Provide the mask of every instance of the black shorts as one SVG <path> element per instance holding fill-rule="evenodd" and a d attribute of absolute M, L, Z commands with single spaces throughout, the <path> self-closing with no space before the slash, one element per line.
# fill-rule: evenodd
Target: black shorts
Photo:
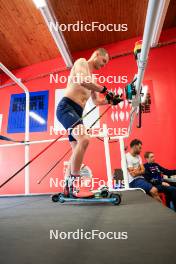
<path fill-rule="evenodd" d="M 71 129 L 73 125 L 76 121 L 77 122 L 76 125 L 81 124 L 83 124 L 83 121 L 79 119 L 82 117 L 83 112 L 83 108 L 68 97 L 63 97 L 59 103 L 57 107 L 56 115 L 58 120 L 64 127 L 67 131 L 69 128 L 69 133 L 68 138 L 69 136 L 69 141 L 76 141 L 76 139 L 71 135 L 72 129 Z"/>

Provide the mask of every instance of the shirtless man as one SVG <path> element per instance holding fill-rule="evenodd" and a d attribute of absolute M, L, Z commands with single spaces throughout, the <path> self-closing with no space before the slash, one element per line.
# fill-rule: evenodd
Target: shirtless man
<path fill-rule="evenodd" d="M 99 70 L 107 64 L 109 60 L 109 56 L 107 51 L 103 48 L 99 48 L 93 53 L 88 61 L 83 58 L 78 59 L 74 64 L 71 70 L 64 96 L 58 105 L 57 110 L 57 117 L 60 123 L 68 130 L 69 134 L 69 139 L 72 149 L 72 155 L 70 161 L 70 175 L 72 179 L 80 176 L 80 170 L 84 155 L 89 143 L 89 136 L 86 132 L 86 129 L 83 124 L 82 120 L 78 120 L 81 118 L 86 103 L 90 95 L 95 105 L 105 105 L 109 103 L 114 104 L 112 100 L 107 100 L 110 93 L 106 87 L 99 85 L 91 78 L 94 70 Z M 105 98 L 100 99 L 98 93 L 105 93 Z M 76 123 L 75 122 L 79 121 L 72 130 L 72 125 Z M 119 103 L 121 100 L 119 98 Z M 77 79 L 74 77 L 78 77 Z"/>

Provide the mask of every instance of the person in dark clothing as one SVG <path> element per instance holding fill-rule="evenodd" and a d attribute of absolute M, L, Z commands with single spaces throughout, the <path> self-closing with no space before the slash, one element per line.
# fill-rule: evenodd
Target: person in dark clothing
<path fill-rule="evenodd" d="M 158 190 L 158 192 L 161 192 L 165 194 L 166 196 L 166 200 L 168 208 L 170 204 L 170 201 L 172 201 L 174 206 L 175 212 L 176 210 L 176 187 L 170 185 L 169 183 L 165 182 L 162 176 L 162 174 L 169 176 L 176 175 L 176 170 L 170 170 L 163 167 L 157 163 L 155 161 L 155 157 L 153 152 L 146 152 L 144 155 L 145 158 L 147 162 L 144 164 L 145 172 L 144 176 L 146 180 L 154 185 Z"/>

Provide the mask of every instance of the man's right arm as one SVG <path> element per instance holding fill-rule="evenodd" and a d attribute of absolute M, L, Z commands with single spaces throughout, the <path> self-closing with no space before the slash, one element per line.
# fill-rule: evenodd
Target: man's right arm
<path fill-rule="evenodd" d="M 126 157 L 127 165 L 128 172 L 129 172 L 131 176 L 135 177 L 134 173 L 134 169 L 133 164 L 131 159 L 128 155 L 127 153 Z"/>
<path fill-rule="evenodd" d="M 78 79 L 77 83 L 78 83 L 85 88 L 92 91 L 93 92 L 99 92 L 103 94 L 106 100 L 106 101 L 101 100 L 101 103 L 99 100 L 99 105 L 102 104 L 109 104 L 116 105 L 120 103 L 120 102 L 124 100 L 118 95 L 116 95 L 108 90 L 105 86 L 103 87 L 100 85 L 99 85 L 92 80 L 92 75 L 90 75 L 90 73 L 87 62 L 84 58 L 77 60 L 74 65 L 74 69 L 75 75 Z"/>
<path fill-rule="evenodd" d="M 127 164 L 128 170 L 131 176 L 134 177 L 140 176 L 144 174 L 145 173 L 145 169 L 142 163 L 142 161 L 140 158 L 140 163 L 138 167 L 139 168 L 134 168 L 133 165 L 131 158 L 128 156 L 127 157 Z"/>
<path fill-rule="evenodd" d="M 135 169 L 131 167 L 128 168 L 129 173 L 134 177 L 140 176 L 144 174 L 145 172 L 145 167 L 144 169 L 143 165 L 140 165 L 139 167 Z"/>
<path fill-rule="evenodd" d="M 88 67 L 87 62 L 84 58 L 81 58 L 76 61 L 74 65 L 75 71 L 75 75 L 76 75 L 78 79 L 78 83 L 80 83 L 80 85 L 86 88 L 86 89 L 98 92 L 101 92 L 103 89 L 104 88 L 100 85 L 93 83 L 93 79 L 92 81 L 93 76 L 90 75 Z"/>
<path fill-rule="evenodd" d="M 135 171 L 135 176 L 139 176 L 144 174 L 145 173 L 145 169 L 143 165 L 142 164 L 140 165 L 139 166 Z"/>

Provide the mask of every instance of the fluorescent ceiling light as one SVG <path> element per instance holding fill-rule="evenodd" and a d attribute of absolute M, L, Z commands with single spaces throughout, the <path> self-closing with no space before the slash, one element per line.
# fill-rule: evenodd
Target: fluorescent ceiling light
<path fill-rule="evenodd" d="M 163 26 L 165 18 L 169 4 L 170 0 L 156 0 L 159 1 L 159 5 L 158 10 L 156 17 L 154 26 L 153 31 L 151 43 L 151 46 L 154 47 L 158 44 L 159 39 Z"/>
<path fill-rule="evenodd" d="M 46 7 L 47 4 L 45 0 L 33 0 L 33 1 L 37 8 L 41 8 Z"/>
<path fill-rule="evenodd" d="M 67 67 L 67 68 L 71 68 L 73 65 L 73 60 L 64 37 L 58 26 L 58 30 L 54 29 L 49 25 L 55 25 L 57 21 L 54 15 L 54 13 L 51 6 L 44 0 L 33 0 L 37 7 L 40 11 L 42 15 L 55 42 L 64 61 Z"/>
<path fill-rule="evenodd" d="M 41 124 L 45 124 L 46 122 L 43 118 L 34 112 L 30 111 L 29 116 L 39 123 Z"/>

